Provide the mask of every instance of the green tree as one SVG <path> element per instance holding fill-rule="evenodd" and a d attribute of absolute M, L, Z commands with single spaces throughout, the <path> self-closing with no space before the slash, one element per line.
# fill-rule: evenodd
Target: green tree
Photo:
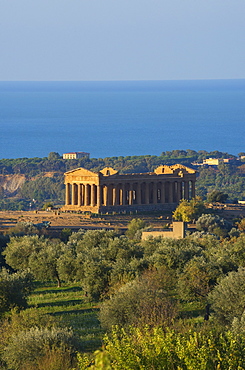
<path fill-rule="evenodd" d="M 50 152 L 48 156 L 48 160 L 54 160 L 61 159 L 61 157 L 59 153 L 55 152 Z"/>
<path fill-rule="evenodd" d="M 101 306 L 100 314 L 100 318 L 102 325 L 109 330 L 113 325 L 117 325 L 124 327 L 132 325 L 137 326 L 142 326 L 149 325 L 153 326 L 160 325 L 170 325 L 170 324 L 177 313 L 177 303 L 171 293 L 172 289 L 175 284 L 175 280 L 173 272 L 165 267 L 158 270 L 156 269 L 145 271 L 145 273 L 140 277 L 123 285 L 110 299 L 103 302 Z"/>
<path fill-rule="evenodd" d="M 145 223 L 142 219 L 136 218 L 134 219 L 133 219 L 129 222 L 128 227 L 126 232 L 126 236 L 130 239 L 134 239 L 136 237 L 140 237 L 139 231 L 145 228 L 146 224 Z"/>
<path fill-rule="evenodd" d="M 207 201 L 210 203 L 225 203 L 228 197 L 228 194 L 224 193 L 221 191 L 217 190 L 213 190 L 213 191 L 207 194 Z"/>
<path fill-rule="evenodd" d="M 72 351 L 74 354 L 75 342 L 74 335 L 70 329 L 64 328 L 58 328 L 54 327 L 49 329 L 45 328 L 32 327 L 28 330 L 22 331 L 11 338 L 8 344 L 5 348 L 3 356 L 4 361 L 7 363 L 8 369 L 19 370 L 30 368 L 30 365 L 37 367 L 40 362 L 44 360 L 48 353 L 52 354 L 54 357 L 60 349 L 60 353 L 67 354 L 67 356 L 62 356 L 63 362 L 65 359 L 65 367 L 60 360 L 59 367 L 56 368 L 66 370 L 71 369 L 71 359 Z M 68 369 L 67 365 L 70 365 Z"/>
<path fill-rule="evenodd" d="M 27 222 L 21 221 L 23 222 L 16 222 L 18 223 L 14 226 L 8 229 L 8 232 L 7 232 L 9 236 L 19 236 L 32 235 L 39 234 L 39 231 L 35 225 L 31 222 Z"/>
<path fill-rule="evenodd" d="M 185 199 L 182 199 L 173 214 L 173 218 L 176 220 L 186 222 L 194 221 L 193 220 L 198 218 L 205 210 L 205 207 L 203 201 L 199 198 L 194 198 L 189 201 Z"/>
<path fill-rule="evenodd" d="M 212 233 L 217 233 L 218 229 L 224 230 L 226 231 L 225 235 L 231 230 L 232 226 L 232 224 L 227 221 L 219 216 L 218 215 L 204 214 L 197 219 L 196 226 L 197 230 Z"/>
<path fill-rule="evenodd" d="M 212 268 L 211 264 L 207 262 L 203 256 L 195 257 L 188 262 L 185 266 L 182 273 L 179 275 L 178 282 L 178 289 L 179 295 L 181 299 L 186 299 L 187 301 L 194 300 L 202 301 L 206 302 L 208 293 L 210 292 L 216 282 L 217 272 L 215 268 Z"/>
<path fill-rule="evenodd" d="M 209 298 L 216 317 L 221 323 L 231 325 L 234 318 L 240 319 L 244 312 L 245 302 L 245 268 L 241 267 L 237 271 L 233 271 L 229 272 L 227 276 L 220 280 L 219 284 L 214 287 L 213 291 L 209 294 Z"/>
<path fill-rule="evenodd" d="M 42 237 L 39 238 L 37 235 L 30 235 L 32 236 L 12 237 L 11 236 L 10 241 L 2 254 L 5 256 L 6 263 L 13 268 L 17 270 L 23 270 L 29 268 L 29 261 L 30 255 L 34 252 L 38 252 L 42 247 L 43 243 L 46 243 L 45 239 Z"/>
<path fill-rule="evenodd" d="M 58 271 L 58 260 L 66 252 L 66 246 L 58 240 L 51 240 L 36 235 L 32 236 L 16 237 L 11 237 L 10 241 L 7 246 L 4 252 L 5 258 L 8 265 L 17 270 L 21 270 L 29 268 L 32 273 L 35 277 L 37 279 L 45 281 L 50 280 L 57 280 L 58 286 L 60 286 L 61 282 Z"/>
<path fill-rule="evenodd" d="M 154 251 L 152 255 L 145 257 L 149 262 L 149 264 L 158 268 L 162 266 L 166 266 L 181 273 L 184 267 L 192 258 L 201 256 L 203 252 L 203 249 L 199 242 L 194 239 L 190 238 L 178 239 L 162 238 L 161 243 L 158 244 L 158 248 Z"/>
<path fill-rule="evenodd" d="M 66 248 L 64 244 L 58 240 L 48 240 L 42 247 L 39 251 L 35 252 L 35 250 L 29 257 L 28 266 L 31 271 L 36 278 L 37 279 L 42 281 L 46 281 L 50 280 L 53 281 L 57 281 L 57 286 L 60 287 L 61 285 L 61 279 L 59 274 L 58 265 L 59 258 L 66 253 Z"/>
<path fill-rule="evenodd" d="M 10 310 L 10 309 L 15 307 L 22 308 L 27 308 L 27 297 L 34 288 L 33 283 L 33 279 L 31 274 L 26 272 L 9 273 L 5 268 L 0 273 L 0 314 Z"/>
<path fill-rule="evenodd" d="M 116 274 L 130 273 L 135 273 L 138 267 L 136 262 L 132 267 L 131 261 L 137 261 L 141 259 L 143 255 L 142 247 L 134 241 L 129 239 L 124 236 L 118 237 L 115 232 L 102 230 L 89 230 L 87 231 L 82 230 L 70 236 L 66 246 L 66 252 L 59 258 L 58 265 L 58 271 L 61 277 L 66 280 L 80 281 L 88 297 L 92 299 L 98 299 L 103 294 L 107 292 L 111 283 L 117 281 Z"/>
<path fill-rule="evenodd" d="M 245 218 L 242 218 L 237 224 L 238 229 L 242 232 L 245 232 Z"/>

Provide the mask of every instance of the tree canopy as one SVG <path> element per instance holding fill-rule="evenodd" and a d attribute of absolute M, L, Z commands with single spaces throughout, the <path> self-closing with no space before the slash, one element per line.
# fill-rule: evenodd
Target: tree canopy
<path fill-rule="evenodd" d="M 196 219 L 205 211 L 205 207 L 203 201 L 199 198 L 194 198 L 189 201 L 185 199 L 182 199 L 176 209 L 173 213 L 173 217 L 174 219 L 179 221 L 188 222 L 192 221 Z"/>

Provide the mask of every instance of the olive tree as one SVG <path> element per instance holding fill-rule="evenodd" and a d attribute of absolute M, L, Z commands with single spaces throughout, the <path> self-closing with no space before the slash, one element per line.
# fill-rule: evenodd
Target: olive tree
<path fill-rule="evenodd" d="M 220 280 L 220 281 L 209 295 L 209 298 L 216 317 L 221 323 L 230 325 L 233 322 L 234 318 L 240 319 L 244 311 L 245 303 L 245 268 L 241 267 L 236 271 L 232 271 L 228 273 L 229 274 Z"/>
<path fill-rule="evenodd" d="M 135 270 L 132 266 L 128 268 L 132 260 L 139 260 L 143 255 L 143 250 L 141 246 L 133 240 L 130 240 L 124 236 L 118 237 L 113 231 L 97 230 L 93 230 L 85 231 L 81 230 L 77 233 L 72 233 L 66 246 L 66 253 L 59 258 L 58 265 L 58 269 L 60 276 L 70 280 L 80 281 L 83 288 L 88 298 L 98 300 L 102 295 L 108 291 L 111 281 L 115 281 L 115 273 L 112 280 L 113 271 L 119 269 L 122 275 L 132 269 Z"/>
<path fill-rule="evenodd" d="M 27 297 L 30 293 L 34 287 L 33 283 L 33 279 L 30 273 L 26 272 L 22 272 L 12 273 L 12 274 L 5 269 L 0 272 L 0 314 L 10 310 L 15 307 L 19 308 L 23 308 L 27 307 Z"/>
<path fill-rule="evenodd" d="M 4 348 L 3 359 L 6 363 L 9 369 L 18 370 L 22 370 L 31 366 L 29 365 L 36 365 L 43 361 L 48 352 L 54 356 L 58 352 L 69 355 L 67 356 L 62 356 L 62 360 L 67 362 L 63 367 L 61 362 L 57 368 L 62 369 L 68 369 L 67 365 L 71 370 L 71 355 L 74 350 L 75 346 L 74 347 L 75 342 L 73 333 L 70 329 L 54 327 L 52 328 L 43 328 L 33 327 L 28 330 L 22 331 L 10 338 L 8 345 Z"/>
<path fill-rule="evenodd" d="M 225 203 L 228 197 L 228 194 L 226 194 L 218 190 L 214 190 L 207 194 L 207 201 L 210 203 Z"/>
<path fill-rule="evenodd" d="M 117 325 L 124 327 L 132 325 L 137 326 L 154 325 L 170 325 L 177 312 L 177 304 L 171 293 L 172 289 L 175 284 L 175 277 L 172 271 L 166 268 L 161 268 L 147 271 L 140 277 L 123 285 L 110 299 L 103 302 L 101 306 L 100 315 L 100 319 L 103 327 L 110 329 L 113 325 Z"/>
<path fill-rule="evenodd" d="M 232 224 L 219 216 L 220 215 L 202 214 L 198 219 L 196 223 L 196 226 L 197 230 L 212 233 L 216 233 L 218 229 L 226 231 L 226 233 L 231 230 L 232 226 Z"/>
<path fill-rule="evenodd" d="M 35 235 L 33 236 L 15 237 L 11 237 L 10 241 L 7 246 L 4 252 L 5 258 L 8 265 L 17 270 L 29 269 L 36 279 L 45 281 L 50 280 L 56 280 L 59 287 L 61 283 L 58 270 L 58 260 L 66 251 L 66 245 L 58 240 L 48 239 Z"/>
<path fill-rule="evenodd" d="M 128 227 L 126 232 L 126 236 L 130 239 L 139 238 L 140 240 L 141 235 L 140 231 L 145 228 L 146 224 L 144 220 L 138 218 L 134 218 L 136 219 L 133 219 L 129 222 Z"/>

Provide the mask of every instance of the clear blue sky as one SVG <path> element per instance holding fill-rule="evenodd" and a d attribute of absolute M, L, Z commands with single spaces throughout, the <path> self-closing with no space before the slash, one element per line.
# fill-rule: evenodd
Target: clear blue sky
<path fill-rule="evenodd" d="M 224 79 L 245 78 L 245 0 L 0 0 L 0 80 L 140 80 L 193 79 Z"/>

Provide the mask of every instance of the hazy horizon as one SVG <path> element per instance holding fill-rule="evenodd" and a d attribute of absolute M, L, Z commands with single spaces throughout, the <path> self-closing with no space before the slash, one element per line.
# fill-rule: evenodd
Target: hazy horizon
<path fill-rule="evenodd" d="M 227 79 L 245 79 L 245 50 L 243 46 L 245 4 L 244 0 L 219 0 L 215 1 L 177 0 L 107 0 L 101 1 L 69 0 L 37 0 L 33 2 L 29 0 L 14 0 L 0 3 L 0 44 L 1 48 L 0 69 L 0 81 L 126 81 Z"/>

